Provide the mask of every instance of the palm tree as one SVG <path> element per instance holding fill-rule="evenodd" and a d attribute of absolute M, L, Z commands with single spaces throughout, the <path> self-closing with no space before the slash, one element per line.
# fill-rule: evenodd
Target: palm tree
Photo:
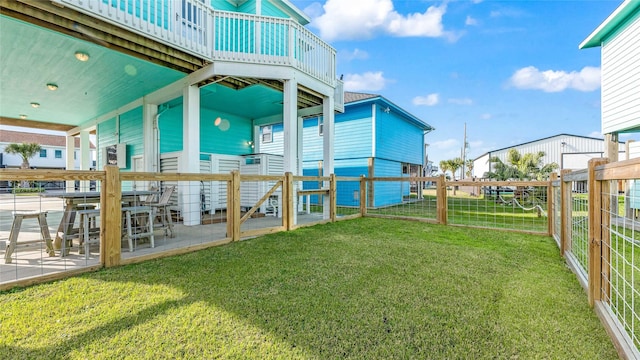
<path fill-rule="evenodd" d="M 450 160 L 441 160 L 439 163 L 440 169 L 446 177 L 446 172 L 449 171 L 451 171 Z"/>
<path fill-rule="evenodd" d="M 474 162 L 472 159 L 468 159 L 465 163 L 465 169 L 466 167 L 465 175 L 467 178 L 471 178 L 472 176 L 474 166 Z"/>
<path fill-rule="evenodd" d="M 34 143 L 23 143 L 19 144 L 15 143 L 11 143 L 5 147 L 5 152 L 9 154 L 17 154 L 21 156 L 23 161 L 21 165 L 21 169 L 29 169 L 30 167 L 29 159 L 33 157 L 36 154 L 40 152 L 41 148 L 40 144 Z M 28 181 L 22 181 L 22 187 L 28 187 L 29 185 Z"/>

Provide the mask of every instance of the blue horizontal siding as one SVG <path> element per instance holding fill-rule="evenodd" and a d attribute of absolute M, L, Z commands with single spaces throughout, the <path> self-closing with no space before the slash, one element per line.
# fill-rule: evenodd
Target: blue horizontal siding
<path fill-rule="evenodd" d="M 232 12 L 238 11 L 238 8 L 227 1 L 225 0 L 211 0 L 210 4 L 215 10 L 230 11 L 234 11 Z"/>
<path fill-rule="evenodd" d="M 130 171 L 132 166 L 131 157 L 144 154 L 143 121 L 143 114 L 142 107 L 139 107 L 122 114 L 119 117 L 119 131 L 116 118 L 112 118 L 97 125 L 97 140 L 98 144 L 97 155 L 97 164 L 100 169 L 104 166 L 104 159 L 102 159 L 102 152 L 105 147 L 120 143 L 126 144 L 126 167 L 121 169 L 121 171 Z"/>
<path fill-rule="evenodd" d="M 103 149 L 107 146 L 113 145 L 118 143 L 118 139 L 116 133 L 116 118 L 112 118 L 103 122 L 102 122 L 97 125 L 97 141 L 98 145 L 97 154 L 97 169 L 103 169 L 104 165 L 105 165 L 103 157 Z"/>
<path fill-rule="evenodd" d="M 207 153 L 213 153 L 233 155 L 245 155 L 253 152 L 248 143 L 252 138 L 252 120 L 207 109 L 201 109 L 200 118 L 200 152 Z M 168 110 L 161 115 L 158 126 L 160 130 L 160 152 L 164 153 L 183 150 L 183 106 L 179 105 Z M 219 116 L 223 122 L 216 127 L 215 122 Z"/>
<path fill-rule="evenodd" d="M 130 171 L 132 166 L 131 157 L 144 154 L 143 123 L 143 112 L 142 107 L 140 107 L 120 115 L 120 143 L 126 143 L 126 168 L 120 170 Z"/>
<path fill-rule="evenodd" d="M 423 164 L 424 140 L 423 130 L 405 121 L 398 115 L 393 112 L 388 114 L 382 111 L 377 111 L 376 132 L 376 157 L 403 162 L 415 164 Z"/>
<path fill-rule="evenodd" d="M 272 141 L 266 143 L 262 141 L 262 135 L 258 140 L 260 145 L 259 150 L 260 153 L 265 153 L 279 155 L 284 155 L 284 141 L 283 124 L 272 124 Z"/>
<path fill-rule="evenodd" d="M 407 194 L 404 188 L 408 188 L 408 183 L 398 182 L 379 181 L 374 183 L 374 207 L 378 207 L 398 204 L 402 203 L 403 194 Z M 380 159 L 376 158 L 374 161 L 374 177 L 398 177 L 402 176 L 402 164 L 399 162 Z"/>

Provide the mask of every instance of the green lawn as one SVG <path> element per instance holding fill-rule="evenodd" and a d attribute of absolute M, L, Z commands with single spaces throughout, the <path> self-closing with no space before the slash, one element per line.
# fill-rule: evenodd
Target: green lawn
<path fill-rule="evenodd" d="M 525 210 L 509 202 L 514 198 L 511 194 L 502 197 L 507 203 L 490 198 L 470 196 L 460 191 L 455 196 L 450 193 L 447 197 L 447 222 L 451 224 L 506 229 L 517 229 L 526 231 L 543 232 L 548 231 L 548 218 L 535 210 Z M 368 210 L 368 213 L 372 214 L 422 218 L 437 220 L 437 200 L 435 195 L 425 195 L 423 199 L 416 199 L 403 204 Z M 527 209 L 533 208 L 534 205 L 523 201 L 523 206 Z M 546 203 L 543 208 L 546 212 Z"/>
<path fill-rule="evenodd" d="M 0 294 L 0 359 L 226 358 L 251 359 L 617 359 L 617 354 L 594 312 L 587 306 L 587 297 L 563 261 L 552 238 L 384 219 L 365 218 L 283 232 L 185 255 L 116 268 Z"/>

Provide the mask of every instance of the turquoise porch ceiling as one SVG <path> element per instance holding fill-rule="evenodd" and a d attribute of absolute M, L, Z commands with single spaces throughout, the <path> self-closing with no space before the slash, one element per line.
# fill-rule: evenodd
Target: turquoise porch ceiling
<path fill-rule="evenodd" d="M 71 125 L 78 125 L 125 105 L 147 94 L 174 82 L 187 75 L 178 71 L 160 66 L 107 48 L 4 16 L 0 16 L 0 116 L 18 119 L 21 113 L 27 115 L 26 120 L 32 120 Z M 74 55 L 76 51 L 82 51 L 91 55 L 88 62 L 79 62 Z M 56 83 L 59 90 L 51 91 L 47 89 L 46 83 Z M 40 103 L 40 108 L 32 108 L 31 102 Z"/>

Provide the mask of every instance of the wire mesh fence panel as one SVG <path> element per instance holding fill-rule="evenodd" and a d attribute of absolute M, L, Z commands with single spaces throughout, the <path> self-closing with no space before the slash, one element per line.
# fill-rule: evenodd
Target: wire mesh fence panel
<path fill-rule="evenodd" d="M 293 219 L 295 226 L 306 226 L 323 223 L 329 221 L 330 217 L 330 198 L 329 200 L 330 190 L 329 177 L 298 176 L 294 176 L 293 179 Z"/>
<path fill-rule="evenodd" d="M 66 182 L 57 177 L 48 178 L 40 176 L 36 178 L 0 182 L 0 259 L 0 285 L 35 277 L 39 277 L 67 271 L 72 271 L 89 267 L 100 266 L 100 247 L 98 227 L 100 193 L 95 191 L 76 191 L 76 185 L 80 183 L 81 178 L 77 173 L 71 173 L 79 176 L 76 181 L 71 174 Z M 99 183 L 102 172 L 94 172 L 90 178 L 84 178 L 83 183 Z M 60 172 L 52 172 L 51 176 L 60 176 Z"/>
<path fill-rule="evenodd" d="M 625 182 L 624 187 L 618 188 L 618 181 L 604 183 L 610 186 L 603 186 L 603 198 L 610 199 L 609 208 L 603 207 L 601 210 L 608 221 L 603 222 L 604 234 L 609 234 L 608 238 L 603 239 L 602 258 L 603 275 L 602 280 L 602 297 L 604 302 L 608 304 L 610 309 L 623 327 L 637 349 L 640 345 L 640 220 L 639 216 L 640 198 L 639 180 L 630 180 Z"/>
<path fill-rule="evenodd" d="M 283 189 L 284 176 L 240 175 L 240 208 L 241 212 L 240 225 L 241 234 L 249 233 L 251 234 L 257 231 L 267 231 L 267 229 L 282 229 L 284 225 L 283 210 L 284 206 Z"/>
<path fill-rule="evenodd" d="M 171 252 L 180 252 L 185 248 L 216 243 L 227 240 L 230 236 L 227 224 L 228 180 L 220 180 L 209 174 L 172 174 L 168 173 L 160 175 L 148 173 L 128 174 L 122 172 L 122 215 L 121 258 L 125 260 L 148 255 Z M 129 180 L 132 176 L 136 180 Z"/>
<path fill-rule="evenodd" d="M 354 215 L 360 214 L 360 179 L 356 178 L 336 177 L 336 214 L 337 220 Z"/>
<path fill-rule="evenodd" d="M 579 269 L 584 275 L 588 275 L 588 247 L 589 223 L 588 210 L 589 206 L 588 195 L 585 188 L 581 187 L 574 187 L 571 196 L 571 204 L 568 210 L 571 212 L 571 230 L 569 251 L 575 258 L 578 262 Z"/>
<path fill-rule="evenodd" d="M 437 217 L 437 202 L 435 185 L 425 187 L 425 182 L 408 177 L 406 178 L 375 178 L 372 180 L 367 180 L 366 187 L 367 214 L 375 215 L 422 219 L 426 219 L 435 221 Z"/>
<path fill-rule="evenodd" d="M 547 186 L 482 186 L 471 183 L 463 183 L 459 184 L 449 181 L 447 193 L 447 220 L 449 224 L 495 228 L 531 232 L 548 233 L 548 217 L 554 214 L 548 214 L 547 195 Z"/>

